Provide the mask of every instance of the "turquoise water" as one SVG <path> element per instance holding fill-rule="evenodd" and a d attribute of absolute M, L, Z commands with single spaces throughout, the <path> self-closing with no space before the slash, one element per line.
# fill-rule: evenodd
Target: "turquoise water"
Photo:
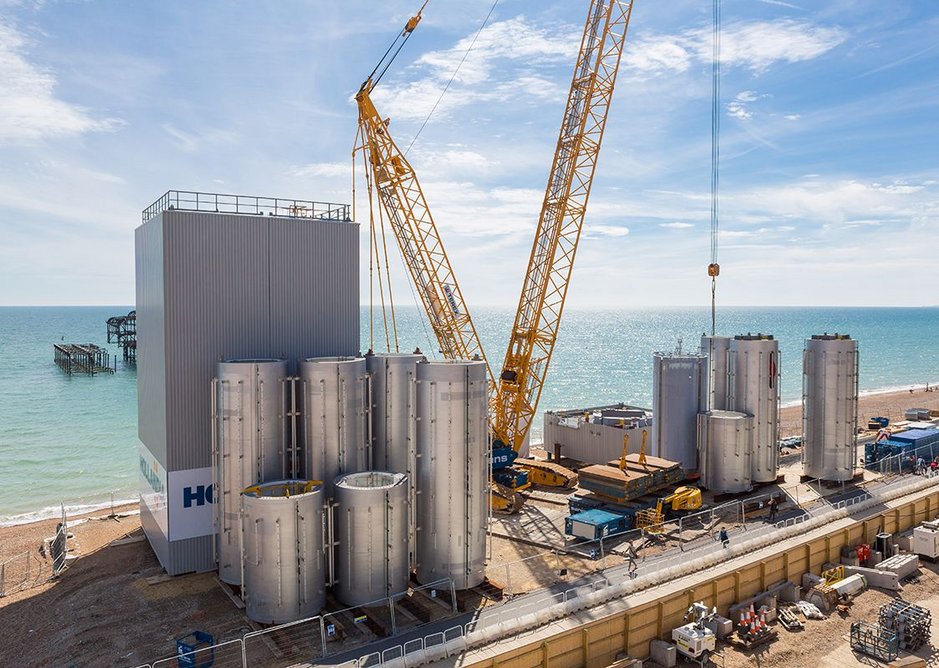
<path fill-rule="evenodd" d="M 63 501 L 69 506 L 96 505 L 108 500 L 112 491 L 118 500 L 136 498 L 136 375 L 119 361 L 116 375 L 67 377 L 53 362 L 52 344 L 58 341 L 104 343 L 106 317 L 126 313 L 130 306 L 106 307 L 0 307 L 0 524 L 43 516 Z M 581 407 L 621 401 L 651 406 L 651 352 L 674 349 L 681 336 L 685 350 L 696 348 L 701 333 L 710 327 L 708 309 L 675 308 L 610 311 L 567 310 L 540 406 L 540 410 Z M 860 386 L 863 392 L 903 388 L 939 382 L 939 308 L 727 308 L 719 311 L 718 332 L 732 334 L 763 331 L 780 339 L 783 402 L 798 402 L 801 390 L 801 352 L 804 338 L 816 332 L 847 332 L 858 340 L 861 353 Z M 477 309 L 473 316 L 491 361 L 499 367 L 513 318 L 512 309 Z M 398 309 L 401 350 L 432 350 L 428 330 L 413 307 Z M 362 311 L 362 349 L 369 348 L 367 310 Z M 376 328 L 376 350 L 384 348 L 384 335 Z M 541 419 L 535 422 L 533 438 L 540 439 Z"/>

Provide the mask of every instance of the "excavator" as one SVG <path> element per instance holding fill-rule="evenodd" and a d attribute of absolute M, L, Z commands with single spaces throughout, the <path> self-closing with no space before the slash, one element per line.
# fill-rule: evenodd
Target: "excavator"
<path fill-rule="evenodd" d="M 492 487 L 491 504 L 496 511 L 517 512 L 525 501 L 517 492 L 535 483 L 558 487 L 572 487 L 577 483 L 576 473 L 558 464 L 520 457 L 534 418 L 554 347 L 604 131 L 633 4 L 631 0 L 591 0 L 539 219 L 504 362 L 498 379 L 489 368 Z M 388 132 L 389 120 L 382 119 L 371 98 L 373 91 L 421 19 L 425 4 L 407 23 L 355 96 L 359 111 L 359 134 L 366 165 L 366 181 L 374 187 L 444 356 L 449 359 L 478 357 L 486 359 L 414 169 Z"/>
<path fill-rule="evenodd" d="M 655 507 L 637 511 L 635 518 L 635 528 L 643 529 L 648 533 L 661 533 L 666 516 L 666 511 L 677 512 L 699 510 L 702 506 L 702 495 L 700 489 L 695 487 L 684 486 L 676 488 L 670 495 L 658 499 Z"/>

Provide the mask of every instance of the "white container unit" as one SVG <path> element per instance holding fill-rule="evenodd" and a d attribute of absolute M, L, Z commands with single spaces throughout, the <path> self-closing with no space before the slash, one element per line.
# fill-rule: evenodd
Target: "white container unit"
<path fill-rule="evenodd" d="M 416 437 L 417 459 L 417 578 L 423 584 L 450 578 L 458 590 L 471 588 L 483 583 L 488 500 L 487 419 L 488 386 L 485 362 L 464 360 L 420 362 L 417 366 L 417 424 Z"/>
<path fill-rule="evenodd" d="M 729 388 L 728 409 L 753 415 L 753 434 L 751 446 L 751 478 L 754 483 L 767 483 L 776 481 L 778 473 L 779 395 L 779 345 L 772 335 L 760 334 L 734 336 L 731 343 L 729 359 Z"/>
<path fill-rule="evenodd" d="M 830 481 L 847 481 L 852 479 L 857 461 L 857 438 L 856 434 L 858 387 L 858 343 L 847 335 L 813 335 L 805 343 L 803 381 L 803 467 L 805 476 Z"/>
<path fill-rule="evenodd" d="M 243 488 L 257 483 L 286 477 L 287 430 L 285 421 L 287 364 L 285 360 L 263 359 L 243 359 L 218 363 L 213 384 L 213 475 L 215 494 L 216 557 L 221 581 L 234 585 L 241 585 L 240 495 Z"/>
<path fill-rule="evenodd" d="M 680 463 L 685 470 L 694 470 L 698 469 L 697 454 L 697 414 L 706 411 L 706 393 L 701 390 L 707 383 L 707 356 L 697 353 L 677 353 L 654 353 L 653 398 L 652 455 Z"/>
<path fill-rule="evenodd" d="M 316 615 L 325 606 L 326 596 L 324 498 L 323 486 L 317 481 L 285 480 L 249 487 L 242 493 L 243 571 L 243 593 L 247 616 L 254 621 L 267 624 L 281 624 Z"/>
<path fill-rule="evenodd" d="M 336 599 L 349 606 L 363 606 L 373 603 L 381 605 L 387 597 L 401 595 L 407 591 L 410 571 L 408 536 L 408 482 L 406 474 L 376 471 L 370 471 L 345 475 L 336 480 L 334 488 L 335 507 L 333 511 L 337 582 L 333 585 Z"/>
<path fill-rule="evenodd" d="M 369 458 L 367 436 L 367 378 L 365 357 L 321 357 L 307 359 L 300 363 L 303 413 L 302 418 L 303 429 L 302 448 L 304 478 L 323 481 L 327 497 L 332 498 L 333 481 L 342 474 L 366 471 L 369 467 Z"/>
<path fill-rule="evenodd" d="M 753 420 L 752 416 L 737 412 L 718 410 L 698 415 L 698 435 L 700 468 L 702 485 L 710 491 L 718 493 L 738 493 L 752 490 L 751 471 L 751 449 L 750 445 L 753 429 Z"/>

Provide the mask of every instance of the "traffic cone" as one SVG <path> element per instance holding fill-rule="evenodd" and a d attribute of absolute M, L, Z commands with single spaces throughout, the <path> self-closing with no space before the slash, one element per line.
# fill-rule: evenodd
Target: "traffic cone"
<path fill-rule="evenodd" d="M 745 613 L 742 609 L 740 612 L 740 618 L 739 625 L 742 629 L 746 627 L 746 622 Z"/>

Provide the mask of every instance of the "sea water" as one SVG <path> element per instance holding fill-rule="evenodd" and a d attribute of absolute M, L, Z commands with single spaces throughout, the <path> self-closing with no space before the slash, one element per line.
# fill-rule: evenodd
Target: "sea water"
<path fill-rule="evenodd" d="M 106 344 L 106 318 L 128 312 L 131 306 L 104 307 L 0 307 L 0 525 L 54 515 L 61 503 L 74 510 L 97 507 L 110 502 L 136 499 L 137 466 L 136 370 L 119 359 L 116 374 L 68 376 L 53 363 L 53 343 L 61 342 Z M 566 310 L 538 410 L 579 408 L 621 401 L 651 408 L 652 352 L 697 349 L 701 333 L 710 330 L 710 311 L 705 308 L 650 308 L 625 310 Z M 803 340 L 814 333 L 848 333 L 859 342 L 861 392 L 919 387 L 939 381 L 939 308 L 720 308 L 717 334 L 771 333 L 780 341 L 782 402 L 797 404 L 801 396 Z M 515 310 L 507 308 L 476 308 L 473 317 L 494 372 L 499 373 Z M 397 309 L 398 349 L 403 352 L 419 347 L 430 357 L 438 358 L 429 325 L 414 306 Z M 367 308 L 362 308 L 361 349 L 386 350 L 382 311 L 375 309 L 372 329 Z M 543 422 L 539 416 L 533 424 L 532 438 L 539 441 Z M 112 345 L 109 350 L 120 359 L 120 349 Z"/>

